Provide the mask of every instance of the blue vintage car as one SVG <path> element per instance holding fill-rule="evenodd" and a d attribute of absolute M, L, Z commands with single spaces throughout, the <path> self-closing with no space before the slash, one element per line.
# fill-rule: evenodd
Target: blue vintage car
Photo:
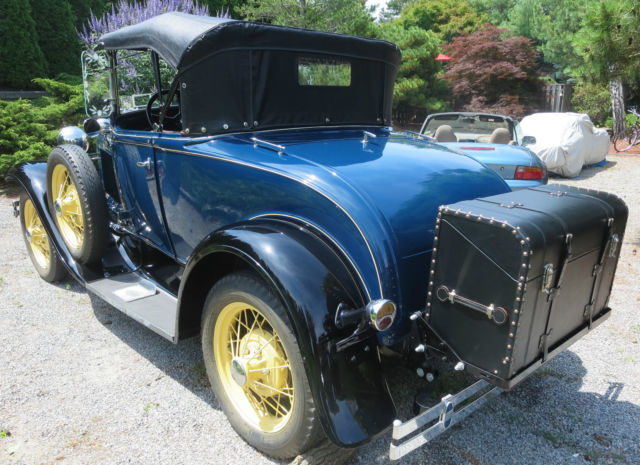
<path fill-rule="evenodd" d="M 423 437 L 403 443 L 397 441 L 433 419 L 442 421 L 427 431 L 430 438 L 452 425 L 453 399 L 442 405 L 445 417 L 431 411 L 407 424 L 393 423 L 397 415 L 381 366 L 381 352 L 404 354 L 423 371 L 428 356 L 440 359 L 447 348 L 423 326 L 431 290 L 440 206 L 464 200 L 512 192 L 501 176 L 475 159 L 418 135 L 391 131 L 392 88 L 400 62 L 399 47 L 383 41 L 241 21 L 170 13 L 103 35 L 99 50 L 82 55 L 88 118 L 83 128 L 64 128 L 46 163 L 22 163 L 13 174 L 25 190 L 16 208 L 32 263 L 45 281 L 58 281 L 68 273 L 93 293 L 172 342 L 200 336 L 205 365 L 213 389 L 232 426 L 251 445 L 273 457 L 293 457 L 327 437 L 340 447 L 357 447 L 395 424 L 391 456 L 396 459 L 426 442 Z M 506 335 L 514 320 L 503 307 L 475 305 L 480 323 Z M 502 225 L 501 231 L 520 241 L 522 230 L 506 220 L 466 215 L 475 227 Z M 459 403 L 486 386 L 479 384 L 454 398 Z M 477 375 L 497 385 L 502 381 L 486 370 Z M 454 272 L 472 277 L 470 262 Z M 95 140 L 95 153 L 88 153 L 87 137 Z"/>
<path fill-rule="evenodd" d="M 544 162 L 525 146 L 536 143 L 533 136 L 524 136 L 518 122 L 512 118 L 500 115 L 470 112 L 434 113 L 428 116 L 422 126 L 420 133 L 432 137 L 439 143 L 449 148 L 463 152 L 485 164 L 497 172 L 513 190 L 543 185 L 548 183 L 548 174 Z"/>

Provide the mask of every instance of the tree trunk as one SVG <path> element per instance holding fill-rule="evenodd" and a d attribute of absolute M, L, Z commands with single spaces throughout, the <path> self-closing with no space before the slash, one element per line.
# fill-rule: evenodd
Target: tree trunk
<path fill-rule="evenodd" d="M 620 76 L 616 76 L 611 79 L 609 83 L 609 87 L 611 98 L 613 116 L 614 126 L 613 130 L 614 138 L 623 137 L 625 134 L 625 123 L 626 125 L 624 99 L 623 84 Z"/>

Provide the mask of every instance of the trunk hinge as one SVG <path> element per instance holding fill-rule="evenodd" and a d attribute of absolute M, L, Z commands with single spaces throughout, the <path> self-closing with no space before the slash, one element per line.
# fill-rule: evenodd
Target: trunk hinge
<path fill-rule="evenodd" d="M 620 241 L 618 235 L 613 233 L 614 218 L 608 218 L 607 225 L 607 232 L 601 248 L 600 254 L 598 262 L 594 265 L 592 273 L 593 280 L 590 299 L 584 310 L 584 318 L 588 324 L 588 328 L 591 330 L 593 318 L 593 311 L 596 305 L 597 298 L 599 287 L 600 276 L 602 271 L 605 260 L 609 257 L 615 257 L 617 252 L 618 246 Z"/>
<path fill-rule="evenodd" d="M 564 246 L 564 253 L 555 287 L 552 287 L 544 290 L 547 294 L 547 300 L 550 304 L 545 327 L 545 332 L 540 336 L 539 348 L 542 352 L 542 363 L 547 361 L 549 348 L 548 343 L 549 338 L 554 328 L 549 328 L 555 298 L 559 294 L 568 263 L 572 256 L 572 242 L 573 236 L 570 232 L 565 235 Z"/>

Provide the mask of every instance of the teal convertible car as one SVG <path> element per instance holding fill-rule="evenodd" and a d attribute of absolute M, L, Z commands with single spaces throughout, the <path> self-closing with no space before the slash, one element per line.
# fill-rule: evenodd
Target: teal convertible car
<path fill-rule="evenodd" d="M 483 163 L 498 173 L 513 190 L 544 185 L 548 180 L 547 170 L 543 161 L 525 146 L 535 143 L 535 138 L 523 135 L 522 130 L 516 120 L 507 116 L 483 113 L 452 112 L 432 114 L 427 117 L 421 129 L 421 134 L 433 137 L 436 141 L 451 149 L 462 152 Z"/>

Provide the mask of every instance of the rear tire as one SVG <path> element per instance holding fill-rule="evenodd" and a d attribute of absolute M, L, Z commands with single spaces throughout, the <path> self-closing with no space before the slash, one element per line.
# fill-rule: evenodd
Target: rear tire
<path fill-rule="evenodd" d="M 205 365 L 211 385 L 222 408 L 236 432 L 252 446 L 270 456 L 280 458 L 294 457 L 317 444 L 324 436 L 316 411 L 299 348 L 284 308 L 280 301 L 256 276 L 246 273 L 236 273 L 224 277 L 213 286 L 206 300 L 202 322 L 202 346 Z"/>
<path fill-rule="evenodd" d="M 55 282 L 60 281 L 66 277 L 66 270 L 59 257 L 55 249 L 51 244 L 47 233 L 31 199 L 25 194 L 20 195 L 20 219 L 23 236 L 29 256 L 38 274 L 47 282 Z"/>
<path fill-rule="evenodd" d="M 62 145 L 54 148 L 49 155 L 47 169 L 47 194 L 50 211 L 58 229 L 71 255 L 82 264 L 89 264 L 99 262 L 108 243 L 108 216 L 104 190 L 100 177 L 90 157 L 81 147 L 74 145 Z"/>

